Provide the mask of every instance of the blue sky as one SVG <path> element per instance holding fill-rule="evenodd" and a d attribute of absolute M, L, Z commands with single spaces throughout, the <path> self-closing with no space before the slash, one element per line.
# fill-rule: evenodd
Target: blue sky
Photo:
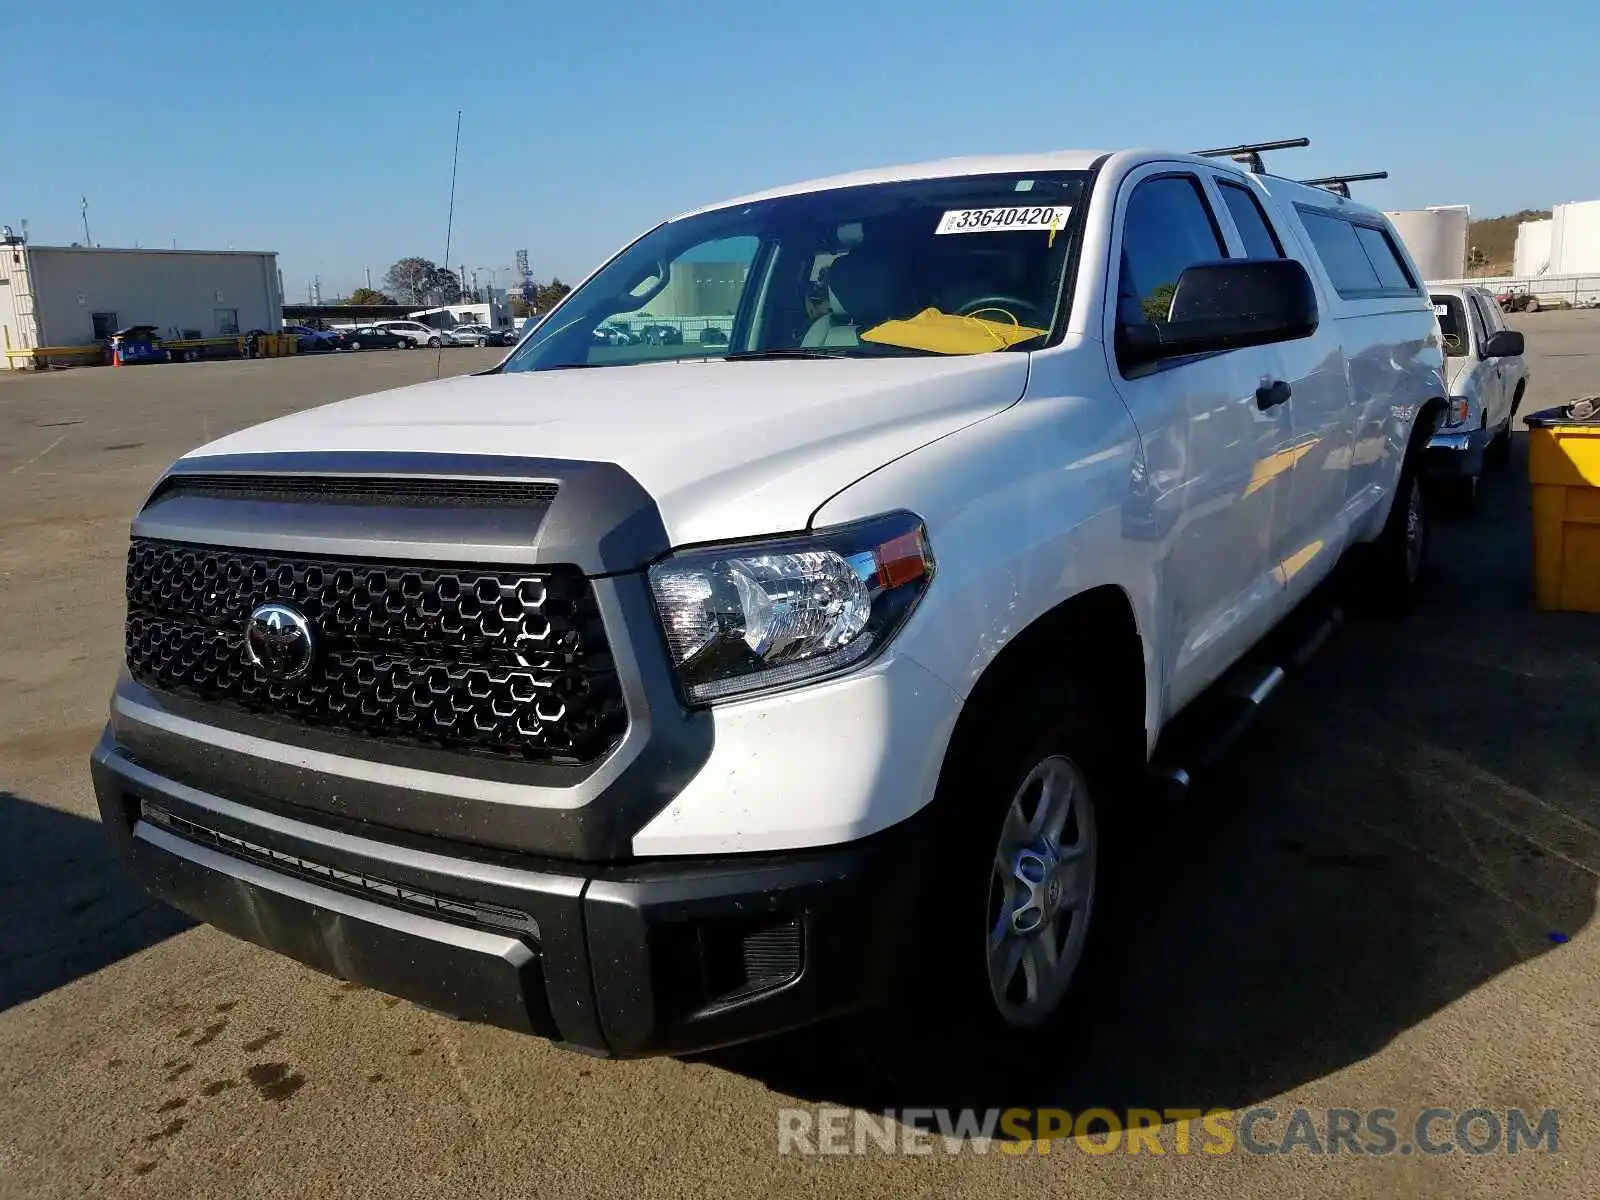
<path fill-rule="evenodd" d="M 92 234 L 99 244 L 276 249 L 291 299 L 318 273 L 329 298 L 408 253 L 442 259 L 454 112 L 465 109 L 452 264 L 508 269 L 518 248 L 529 249 L 535 275 L 574 278 L 660 217 L 732 194 L 834 171 L 955 154 L 1132 145 L 1180 148 L 1305 134 L 1314 146 L 1274 159 L 1283 174 L 1389 169 L 1391 181 L 1361 186 L 1360 199 L 1389 208 L 1467 202 L 1477 216 L 1600 196 L 1600 134 L 1594 120 L 1600 9 L 1592 0 L 1554 0 L 1527 11 L 1475 0 L 1425 5 L 1230 2 L 993 3 L 880 0 L 794 4 L 771 0 L 415 3 L 403 0 L 267 6 L 7 4 L 0 222 L 28 220 L 37 243 L 81 240 L 79 194 L 88 194 Z M 1453 103 L 1451 81 L 1473 82 L 1476 102 Z"/>

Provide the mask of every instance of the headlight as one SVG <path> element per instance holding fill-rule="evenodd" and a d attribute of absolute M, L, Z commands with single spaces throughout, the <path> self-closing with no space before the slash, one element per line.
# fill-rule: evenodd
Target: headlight
<path fill-rule="evenodd" d="M 898 513 L 801 537 L 683 552 L 657 563 L 649 571 L 651 588 L 673 660 L 688 700 L 699 703 L 813 679 L 857 665 L 883 646 L 915 605 L 932 577 L 934 564 L 922 522 L 910 514 Z"/>
<path fill-rule="evenodd" d="M 1452 428 L 1458 427 L 1466 423 L 1470 416 L 1471 406 L 1470 398 L 1465 397 L 1450 397 L 1442 421 L 1443 425 Z"/>

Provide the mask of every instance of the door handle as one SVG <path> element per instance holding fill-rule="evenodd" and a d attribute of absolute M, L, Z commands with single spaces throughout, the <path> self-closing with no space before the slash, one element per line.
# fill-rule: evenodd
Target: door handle
<path fill-rule="evenodd" d="M 1288 402 L 1291 397 L 1291 388 L 1288 382 L 1283 380 L 1263 381 L 1256 391 L 1256 398 L 1259 410 L 1266 411 Z"/>

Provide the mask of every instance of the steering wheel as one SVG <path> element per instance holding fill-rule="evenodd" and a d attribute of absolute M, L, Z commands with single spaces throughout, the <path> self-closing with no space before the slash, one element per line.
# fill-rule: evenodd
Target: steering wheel
<path fill-rule="evenodd" d="M 969 316 L 986 309 L 996 309 L 1007 312 L 1019 324 L 1023 323 L 1022 317 L 1031 313 L 1031 323 L 1036 327 L 1042 324 L 1043 312 L 1039 305 L 1019 297 L 1006 294 L 991 294 L 968 301 L 959 307 L 956 315 Z M 1017 313 L 1018 308 L 1025 312 Z"/>

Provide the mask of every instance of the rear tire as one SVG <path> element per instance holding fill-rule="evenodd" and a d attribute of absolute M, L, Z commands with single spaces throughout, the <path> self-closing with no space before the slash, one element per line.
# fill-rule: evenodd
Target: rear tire
<path fill-rule="evenodd" d="M 1354 561 L 1357 605 L 1367 611 L 1401 616 L 1414 608 L 1420 589 L 1431 538 L 1427 491 L 1421 484 L 1419 443 L 1415 441 L 1402 467 L 1390 513 L 1377 540 L 1362 548 Z"/>
<path fill-rule="evenodd" d="M 351 341 L 349 344 L 349 348 L 353 351 L 360 351 L 362 348 L 362 343 L 359 341 Z"/>

